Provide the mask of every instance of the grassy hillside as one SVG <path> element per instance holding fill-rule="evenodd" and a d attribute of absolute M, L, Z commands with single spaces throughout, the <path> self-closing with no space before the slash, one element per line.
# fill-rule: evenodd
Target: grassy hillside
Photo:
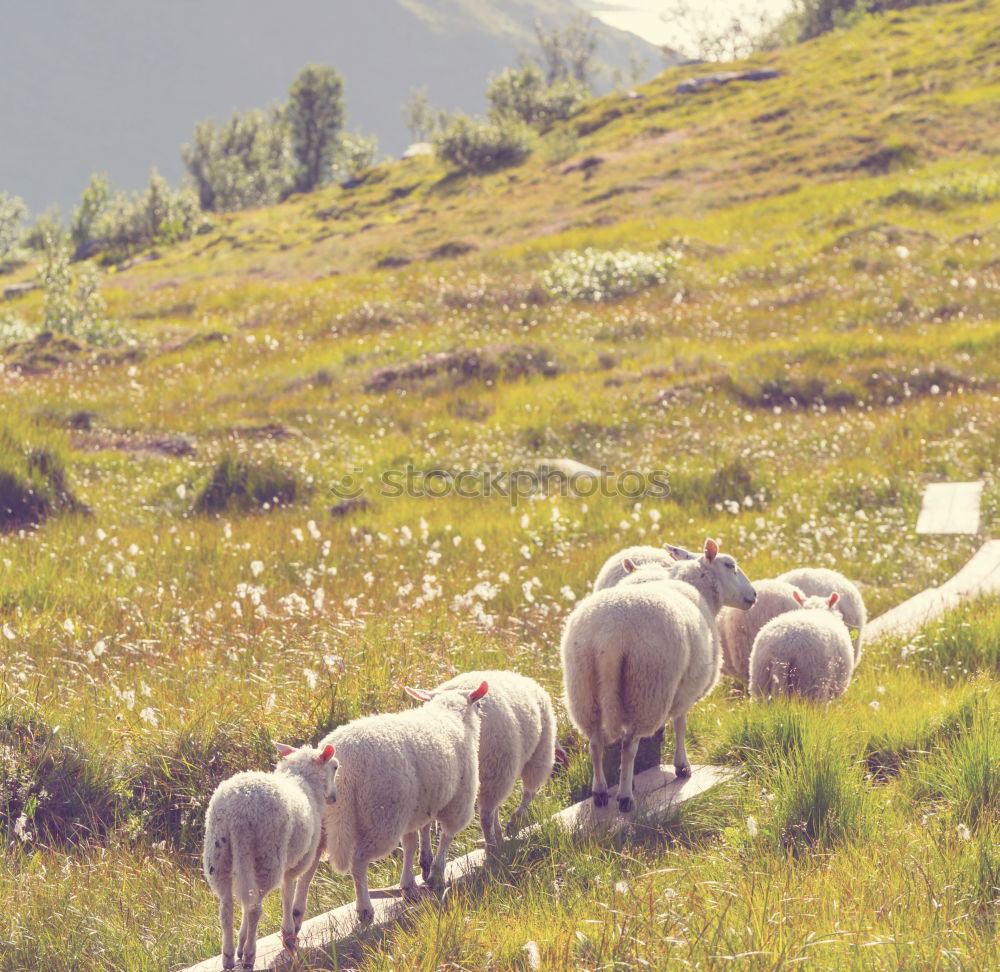
<path fill-rule="evenodd" d="M 631 96 L 608 96 L 544 137 L 526 164 L 484 177 L 454 176 L 425 158 L 375 169 L 353 190 L 329 189 L 270 209 L 219 218 L 214 231 L 106 276 L 108 311 L 135 344 L 100 350 L 79 341 L 16 343 L 3 352 L 1 470 L 26 471 L 41 448 L 58 457 L 72 501 L 37 528 L 0 533 L 0 823 L 8 848 L 0 864 L 0 968 L 159 969 L 189 963 L 218 949 L 216 909 L 197 862 L 204 806 L 215 782 L 239 768 L 268 765 L 270 741 L 302 742 L 360 714 L 403 707 L 402 684 L 431 684 L 457 668 L 516 667 L 558 693 L 561 624 L 607 554 L 629 543 L 668 540 L 694 547 L 714 535 L 754 579 L 802 562 L 834 565 L 859 581 L 872 614 L 952 575 L 982 539 L 914 535 L 922 485 L 938 479 L 986 479 L 983 532 L 996 534 L 1000 492 L 1000 174 L 996 168 L 1000 4 L 980 1 L 889 16 L 753 62 L 782 71 L 779 79 L 676 95 L 675 84 L 712 66 L 672 70 Z M 865 654 L 851 690 L 822 717 L 800 705 L 752 706 L 724 680 L 689 720 L 691 756 L 742 765 L 743 781 L 626 848 L 546 839 L 514 851 L 487 897 L 455 898 L 362 954 L 362 967 L 527 967 L 535 940 L 545 968 L 661 967 L 670 959 L 711 966 L 732 956 L 761 969 L 800 959 L 824 967 L 991 967 L 996 958 L 998 627 L 996 601 L 980 603 L 905 643 L 883 643 Z M 390 496 L 380 477 L 394 470 L 523 469 L 559 457 L 669 478 L 667 497 Z M 680 257 L 663 282 L 598 301 L 553 297 L 544 275 L 561 254 L 591 248 Z M 561 715 L 560 734 L 574 765 L 544 796 L 543 812 L 586 790 L 586 749 Z M 315 887 L 313 910 L 352 900 L 350 881 L 325 874 Z M 42 296 L 34 291 L 3 308 L 40 321 Z M 378 866 L 372 886 L 395 880 L 392 860 Z M 261 931 L 277 927 L 275 897 Z"/>

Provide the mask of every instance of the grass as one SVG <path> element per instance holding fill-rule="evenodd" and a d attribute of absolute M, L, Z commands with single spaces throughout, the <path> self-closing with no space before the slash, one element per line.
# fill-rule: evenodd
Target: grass
<path fill-rule="evenodd" d="M 680 96 L 675 83 L 707 67 L 672 69 L 637 93 L 604 97 L 549 133 L 525 163 L 482 176 L 455 176 L 426 158 L 376 168 L 355 190 L 326 189 L 269 209 L 223 216 L 215 230 L 105 278 L 107 313 L 139 342 L 127 354 L 84 347 L 21 367 L 21 350 L 5 356 L 0 381 L 19 482 L 27 478 L 26 441 L 50 450 L 76 503 L 0 537 L 0 705 L 2 715 L 0 968 L 165 969 L 190 963 L 218 950 L 217 908 L 196 860 L 203 808 L 214 782 L 241 768 L 267 765 L 271 741 L 313 741 L 348 718 L 403 706 L 402 684 L 432 684 L 460 669 L 512 666 L 560 694 L 557 642 L 566 617 L 607 555 L 625 545 L 669 540 L 691 548 L 716 535 L 753 579 L 807 563 L 834 566 L 858 581 L 872 616 L 956 572 L 982 537 L 918 537 L 914 530 L 923 485 L 939 479 L 984 479 L 983 534 L 995 534 L 1000 510 L 999 199 L 940 187 L 992 186 L 997 4 L 972 2 L 878 18 L 754 63 L 782 69 L 781 80 Z M 741 767 L 741 781 L 708 796 L 638 845 L 567 841 L 554 833 L 514 850 L 486 895 L 456 895 L 350 959 L 362 968 L 529 967 L 535 942 L 543 968 L 703 965 L 966 968 L 996 966 L 996 690 L 1000 605 L 981 600 L 909 637 L 867 648 L 848 694 L 821 715 L 801 704 L 752 705 L 726 682 L 691 712 L 691 755 Z M 667 496 L 394 495 L 395 470 L 509 472 L 560 457 L 668 478 Z M 586 251 L 681 255 L 666 279 L 602 301 L 553 299 L 543 279 L 557 254 Z M 560 712 L 560 736 L 573 765 L 542 794 L 540 817 L 586 783 L 586 751 Z M 350 881 L 322 872 L 311 911 L 352 900 Z M 41 321 L 42 295 L 31 291 L 10 305 L 30 325 Z M 373 867 L 373 886 L 397 879 L 392 859 Z M 208 516 L 195 508 L 210 483 L 219 499 Z M 269 900 L 262 931 L 277 928 L 277 899 Z"/>

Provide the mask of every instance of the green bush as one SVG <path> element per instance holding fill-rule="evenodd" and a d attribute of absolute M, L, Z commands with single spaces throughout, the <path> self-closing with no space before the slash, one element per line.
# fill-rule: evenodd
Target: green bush
<path fill-rule="evenodd" d="M 257 461 L 225 455 L 215 466 L 208 482 L 195 501 L 195 511 L 203 513 L 217 513 L 231 510 L 250 511 L 293 503 L 302 491 L 296 476 L 273 460 Z"/>
<path fill-rule="evenodd" d="M 119 802 L 117 785 L 109 768 L 98 766 L 70 734 L 51 728 L 38 717 L 19 704 L 8 700 L 0 704 L 0 831 L 8 842 L 42 842 L 78 843 L 103 834 L 114 825 Z"/>
<path fill-rule="evenodd" d="M 288 122 L 283 111 L 275 109 L 267 113 L 254 109 L 243 116 L 236 112 L 226 124 L 218 128 L 212 120 L 197 124 L 192 142 L 181 147 L 182 158 L 194 183 L 202 210 L 229 211 L 275 203 L 285 197 L 295 186 L 295 164 Z"/>
<path fill-rule="evenodd" d="M 679 254 L 672 252 L 605 251 L 588 248 L 582 251 L 570 251 L 557 255 L 541 278 L 542 288 L 552 297 L 562 300 L 584 300 L 598 302 L 631 294 L 666 281 L 679 263 Z"/>
<path fill-rule="evenodd" d="M 4 421 L 0 426 L 0 532 L 36 525 L 50 515 L 60 512 L 81 511 L 85 509 L 72 493 L 66 476 L 65 447 L 55 436 L 28 426 L 19 427 Z"/>
<path fill-rule="evenodd" d="M 532 131 L 522 121 L 512 118 L 485 120 L 474 120 L 461 112 L 450 117 L 443 129 L 434 136 L 435 152 L 438 158 L 459 172 L 487 172 L 521 163 L 531 152 L 533 145 Z"/>
<path fill-rule="evenodd" d="M 486 93 L 492 107 L 492 113 L 498 118 L 514 118 L 537 128 L 545 128 L 555 121 L 568 119 L 577 111 L 587 96 L 586 88 L 579 81 L 567 80 L 548 85 L 539 70 L 530 64 L 517 69 L 507 69 L 491 79 Z"/>
<path fill-rule="evenodd" d="M 13 197 L 3 191 L 0 195 L 0 260 L 5 259 L 19 244 L 24 234 L 23 222 L 27 218 L 28 210 L 23 201 L 18 197 Z"/>
<path fill-rule="evenodd" d="M 356 133 L 340 133 L 337 139 L 330 170 L 333 181 L 339 183 L 356 177 L 374 164 L 378 146 L 377 136 L 366 136 Z"/>

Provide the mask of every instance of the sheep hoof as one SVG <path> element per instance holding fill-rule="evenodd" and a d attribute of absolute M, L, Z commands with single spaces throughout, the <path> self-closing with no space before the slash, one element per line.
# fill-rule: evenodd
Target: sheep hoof
<path fill-rule="evenodd" d="M 620 813 L 631 813 L 635 808 L 635 800 L 630 796 L 618 798 L 618 808 Z"/>
<path fill-rule="evenodd" d="M 431 854 L 424 855 L 422 853 L 419 859 L 419 864 L 422 876 L 425 883 L 429 881 L 430 877 L 432 861 L 433 859 Z"/>
<path fill-rule="evenodd" d="M 292 934 L 283 936 L 282 942 L 285 949 L 294 953 L 297 945 L 297 934 Z"/>
<path fill-rule="evenodd" d="M 366 925 L 371 924 L 374 918 L 374 910 L 370 907 L 358 907 L 357 912 L 359 923 Z"/>
<path fill-rule="evenodd" d="M 675 765 L 675 774 L 677 778 L 687 778 L 691 776 L 691 768 L 689 764 Z"/>
<path fill-rule="evenodd" d="M 607 792 L 601 793 L 593 793 L 593 802 L 596 807 L 605 807 L 608 803 L 609 796 Z"/>
<path fill-rule="evenodd" d="M 222 955 L 222 965 L 224 970 L 228 970 L 235 969 L 235 961 L 233 955 Z"/>
<path fill-rule="evenodd" d="M 422 893 L 420 888 L 414 882 L 414 884 L 403 887 L 401 889 L 403 897 L 406 901 L 412 902 L 418 900 Z"/>

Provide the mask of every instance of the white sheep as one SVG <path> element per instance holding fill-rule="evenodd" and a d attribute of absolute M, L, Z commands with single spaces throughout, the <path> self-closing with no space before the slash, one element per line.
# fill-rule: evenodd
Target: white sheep
<path fill-rule="evenodd" d="M 816 701 L 826 701 L 843 695 L 847 688 L 854 668 L 854 653 L 849 634 L 836 607 L 839 599 L 837 591 L 827 597 L 802 598 L 802 610 L 789 612 L 774 618 L 762 627 L 755 640 L 750 659 L 750 692 L 757 699 L 782 695 L 797 695 Z"/>
<path fill-rule="evenodd" d="M 755 637 L 764 624 L 783 613 L 800 609 L 800 603 L 794 596 L 797 589 L 787 582 L 774 579 L 754 580 L 757 599 L 749 611 L 726 607 L 720 611 L 717 621 L 722 650 L 721 674 L 742 680 L 746 684 L 749 680 L 749 661 Z"/>
<path fill-rule="evenodd" d="M 367 864 L 390 853 L 402 842 L 404 855 L 399 887 L 408 898 L 418 893 L 412 867 L 421 829 L 435 819 L 440 825 L 439 846 L 428 871 L 431 885 L 443 886 L 447 852 L 453 837 L 467 826 L 473 817 L 478 786 L 478 751 L 482 710 L 476 703 L 488 693 L 488 683 L 484 681 L 474 691 L 444 690 L 417 709 L 361 718 L 336 729 L 321 742 L 336 746 L 341 761 L 337 802 L 327 806 L 324 816 L 325 845 L 304 881 L 309 880 L 324 850 L 336 872 L 352 874 L 356 893 L 356 907 L 360 921 L 371 921 L 374 915 L 367 882 Z"/>
<path fill-rule="evenodd" d="M 311 867 L 320 842 L 323 808 L 337 796 L 335 776 L 338 768 L 333 745 L 326 744 L 320 749 L 305 747 L 298 749 L 278 744 L 282 758 L 273 772 L 241 772 L 222 782 L 213 793 L 207 810 L 203 862 L 207 881 L 220 900 L 223 969 L 235 969 L 233 936 L 234 894 L 240 901 L 242 916 L 235 958 L 242 960 L 244 969 L 253 969 L 256 955 L 256 933 L 264 897 L 280 884 L 282 899 L 281 933 L 286 947 L 294 949 L 304 910 L 308 882 L 299 897 L 295 892 L 296 877 Z"/>
<path fill-rule="evenodd" d="M 523 787 L 520 803 L 508 822 L 507 833 L 512 834 L 520 828 L 534 796 L 551 775 L 554 759 L 566 760 L 566 756 L 555 743 L 556 723 L 551 700 L 545 689 L 532 679 L 510 671 L 488 670 L 460 674 L 429 691 L 407 688 L 407 692 L 419 700 L 428 701 L 441 692 L 451 690 L 470 692 L 485 681 L 489 686 L 489 693 L 482 701 L 482 719 L 479 744 L 479 815 L 487 848 L 494 852 L 501 843 L 499 808 L 512 791 L 517 779 L 521 778 Z M 421 830 L 420 863 L 425 880 L 429 877 L 431 861 L 430 823 Z"/>
<path fill-rule="evenodd" d="M 777 579 L 793 585 L 808 596 L 818 596 L 825 597 L 835 590 L 839 594 L 839 600 L 837 609 L 844 622 L 851 632 L 855 668 L 859 662 L 861 653 L 861 633 L 867 621 L 866 607 L 860 592 L 855 584 L 839 572 L 828 568 L 816 567 L 801 567 L 784 572 Z"/>
<path fill-rule="evenodd" d="M 652 735 L 670 718 L 675 732 L 674 766 L 678 777 L 691 775 L 684 740 L 687 711 L 714 686 L 719 674 L 720 651 L 715 617 L 722 605 L 750 607 L 756 598 L 753 587 L 731 556 L 719 555 L 717 542 L 707 539 L 703 555 L 696 557 L 677 547 L 671 552 L 684 561 L 675 567 L 676 579 L 670 579 L 657 563 L 638 568 L 629 561 L 623 567 L 631 575 L 616 586 L 595 592 L 580 602 L 567 621 L 561 647 L 567 705 L 571 721 L 589 740 L 593 769 L 592 792 L 596 806 L 607 804 L 607 787 L 602 764 L 606 744 L 622 739 L 618 803 L 621 813 L 633 809 L 632 787 L 635 756 L 640 738 Z"/>
<path fill-rule="evenodd" d="M 617 585 L 628 573 L 623 565 L 628 560 L 638 568 L 651 564 L 659 565 L 668 570 L 673 568 L 677 559 L 666 548 L 647 545 L 640 545 L 626 548 L 610 556 L 602 566 L 594 583 L 593 593 Z"/>

